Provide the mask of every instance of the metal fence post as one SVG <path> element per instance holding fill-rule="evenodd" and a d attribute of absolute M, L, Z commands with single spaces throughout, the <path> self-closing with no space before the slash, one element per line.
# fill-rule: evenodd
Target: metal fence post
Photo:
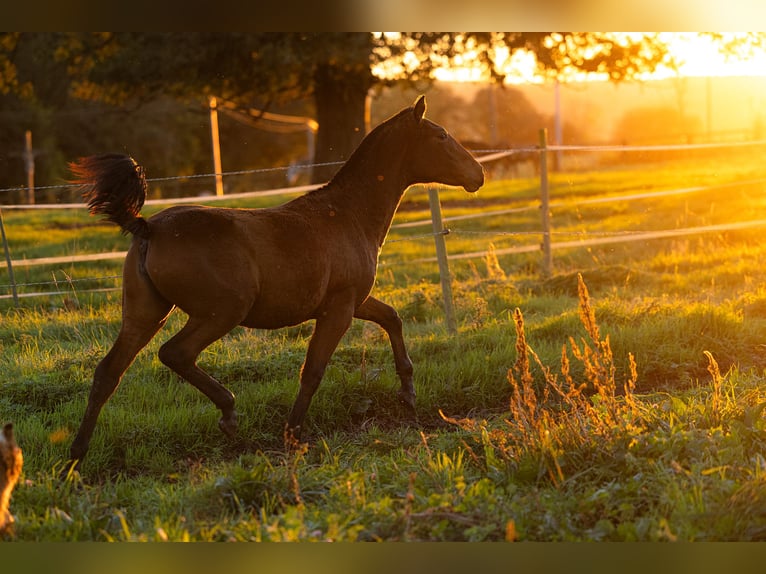
<path fill-rule="evenodd" d="M 433 186 L 429 186 L 428 191 L 435 245 L 442 289 L 447 328 L 450 334 L 457 334 L 457 325 L 454 312 L 451 279 L 446 248 L 446 243 L 443 236 L 450 232 L 443 227 L 441 208 L 437 189 Z"/>
<path fill-rule="evenodd" d="M 2 211 L 0 208 L 0 234 L 2 239 L 9 277 L 12 294 L 15 306 L 17 308 L 19 307 L 19 303 L 16 283 L 12 265 L 12 261 L 10 256 L 10 252 L 5 231 L 2 215 Z"/>
<path fill-rule="evenodd" d="M 550 277 L 552 273 L 551 233 L 550 212 L 548 177 L 547 158 L 547 129 L 541 128 L 540 132 L 540 181 L 541 199 L 542 241 L 541 248 L 543 252 L 543 260 L 542 264 L 543 274 L 546 277 Z"/>

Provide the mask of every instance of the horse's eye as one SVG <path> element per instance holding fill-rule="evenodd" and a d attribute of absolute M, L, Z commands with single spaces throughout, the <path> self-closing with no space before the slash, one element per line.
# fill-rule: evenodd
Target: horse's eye
<path fill-rule="evenodd" d="M 443 141 L 445 141 L 448 139 L 448 135 L 446 131 L 443 131 L 439 133 L 438 138 Z"/>

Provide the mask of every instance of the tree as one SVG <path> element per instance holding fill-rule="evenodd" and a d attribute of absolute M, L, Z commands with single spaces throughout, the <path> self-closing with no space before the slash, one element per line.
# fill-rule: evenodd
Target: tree
<path fill-rule="evenodd" d="M 503 63 L 515 52 L 526 51 L 535 55 L 538 71 L 551 77 L 575 71 L 605 73 L 613 80 L 627 79 L 643 71 L 651 71 L 668 56 L 665 47 L 652 35 L 625 37 L 594 33 L 433 33 L 377 34 L 361 32 L 329 33 L 115 33 L 106 38 L 80 35 L 69 43 L 65 57 L 72 63 L 70 68 L 77 77 L 76 90 L 79 95 L 108 101 L 149 96 L 152 92 L 174 93 L 180 96 L 208 96 L 205 90 L 247 107 L 257 102 L 264 108 L 299 97 L 312 97 L 319 126 L 314 161 L 320 163 L 345 161 L 364 135 L 368 119 L 366 102 L 370 89 L 402 80 L 424 85 L 433 80 L 435 69 L 446 66 L 475 66 L 486 79 L 501 82 L 507 73 Z M 337 165 L 315 171 L 314 180 L 325 180 L 337 169 Z M 99 47 L 95 57 L 87 50 Z"/>
<path fill-rule="evenodd" d="M 77 81 L 113 55 L 111 34 L 30 33 L 0 33 L 0 140 L 0 188 L 10 188 L 26 182 L 23 152 L 26 130 L 32 131 L 35 160 L 35 182 L 37 186 L 60 185 L 69 177 L 67 162 L 78 156 L 100 152 L 142 150 L 141 156 L 151 173 L 165 173 L 157 168 L 170 164 L 181 173 L 197 173 L 210 167 L 194 162 L 199 156 L 199 141 L 209 143 L 209 128 L 203 123 L 206 117 L 202 109 L 189 109 L 168 97 L 153 98 L 144 105 L 127 108 L 110 104 L 109 98 L 81 98 L 84 86 Z M 70 201 L 78 199 L 74 189 L 55 188 L 37 191 L 37 201 Z M 3 192 L 0 202 L 12 202 L 26 199 L 25 192 Z M 167 194 L 173 182 L 163 182 L 163 193 Z"/>
<path fill-rule="evenodd" d="M 522 50 L 535 55 L 538 73 L 554 77 L 574 71 L 603 73 L 616 82 L 653 69 L 668 56 L 664 45 L 653 35 L 619 37 L 611 34 L 555 32 L 513 33 L 419 33 L 385 34 L 361 32 L 304 33 L 224 33 L 212 32 L 158 33 L 48 33 L 58 46 L 54 51 L 57 64 L 66 66 L 70 79 L 69 94 L 78 98 L 133 105 L 156 98 L 159 93 L 203 105 L 212 94 L 240 106 L 267 109 L 301 98 L 311 98 L 319 126 L 314 161 L 319 164 L 345 161 L 364 136 L 368 123 L 367 99 L 371 89 L 401 81 L 424 87 L 433 80 L 437 69 L 447 66 L 473 66 L 485 79 L 501 83 L 508 71 L 505 65 L 510 56 Z M 0 48 L 0 89 L 29 89 L 6 64 L 18 38 L 3 35 Z M 325 181 L 339 167 L 335 164 L 315 170 L 314 181 Z"/>
<path fill-rule="evenodd" d="M 607 74 L 611 80 L 618 81 L 631 78 L 642 72 L 651 71 L 668 58 L 667 48 L 654 34 L 632 37 L 593 33 L 521 33 L 500 32 L 496 33 L 421 33 L 369 35 L 369 41 L 365 41 L 366 34 L 351 34 L 344 37 L 321 36 L 333 46 L 342 45 L 343 49 L 335 52 L 353 60 L 352 65 L 341 57 L 328 63 L 336 77 L 346 78 L 344 82 L 324 82 L 321 76 L 315 77 L 314 89 L 323 94 L 324 101 L 317 100 L 317 115 L 322 104 L 332 106 L 335 102 L 358 101 L 344 113 L 355 115 L 344 132 L 339 130 L 333 135 L 336 140 L 344 139 L 354 144 L 362 135 L 358 128 L 364 121 L 360 103 L 365 96 L 360 88 L 384 85 L 400 80 L 411 83 L 427 83 L 433 80 L 435 71 L 442 67 L 464 66 L 476 68 L 486 80 L 502 83 L 509 70 L 504 64 L 515 52 L 524 51 L 535 55 L 537 72 L 548 77 L 559 77 L 576 71 Z M 335 160 L 346 159 L 344 153 L 355 145 L 338 146 Z M 372 76 L 358 64 L 366 59 L 375 72 Z M 324 149 L 327 159 L 334 154 Z M 355 74 L 358 79 L 357 84 L 350 80 Z M 357 86 L 356 90 L 349 90 L 347 86 Z"/>

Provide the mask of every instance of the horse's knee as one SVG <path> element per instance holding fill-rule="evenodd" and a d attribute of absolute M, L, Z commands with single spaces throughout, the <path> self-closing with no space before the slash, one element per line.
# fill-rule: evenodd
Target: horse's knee
<path fill-rule="evenodd" d="M 161 346 L 158 352 L 158 357 L 162 363 L 172 370 L 177 371 L 180 366 L 184 364 L 184 358 L 178 348 L 168 342 Z"/>
<path fill-rule="evenodd" d="M 403 322 L 399 314 L 394 308 L 389 306 L 385 311 L 381 318 L 381 324 L 385 330 L 390 332 L 393 331 L 398 333 L 402 333 Z"/>
<path fill-rule="evenodd" d="M 196 364 L 197 354 L 176 343 L 171 340 L 164 344 L 158 351 L 159 360 L 184 380 L 205 394 L 224 414 L 224 419 L 220 422 L 221 428 L 227 435 L 234 435 L 237 427 L 236 415 L 234 411 L 235 401 L 235 395 L 217 380 L 201 369 Z"/>

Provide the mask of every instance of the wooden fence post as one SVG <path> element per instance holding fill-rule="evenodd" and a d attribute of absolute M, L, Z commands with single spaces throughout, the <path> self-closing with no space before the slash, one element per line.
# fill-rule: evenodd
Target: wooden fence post
<path fill-rule="evenodd" d="M 27 203 L 31 205 L 35 204 L 35 190 L 34 177 L 35 169 L 34 152 L 32 144 L 32 133 L 30 130 L 26 130 L 25 135 L 25 149 L 24 153 L 25 167 L 27 178 Z"/>
<path fill-rule="evenodd" d="M 444 303 L 444 307 L 447 327 L 450 334 L 457 335 L 457 325 L 454 312 L 451 280 L 451 276 L 444 237 L 450 231 L 443 227 L 441 208 L 437 189 L 433 186 L 429 186 L 428 191 L 435 245 L 439 270 Z"/>
<path fill-rule="evenodd" d="M 541 248 L 543 252 L 543 260 L 542 264 L 543 274 L 546 278 L 551 276 L 552 272 L 551 232 L 550 215 L 549 188 L 548 184 L 547 151 L 547 129 L 543 128 L 540 131 L 540 179 L 541 201 L 542 239 Z"/>
<path fill-rule="evenodd" d="M 13 270 L 11 257 L 4 226 L 2 215 L 2 211 L 0 208 L 0 232 L 4 249 L 11 289 L 15 307 L 19 308 L 18 294 Z"/>
<path fill-rule="evenodd" d="M 217 101 L 212 95 L 209 99 L 209 108 L 213 157 L 216 196 L 220 196 L 224 195 L 223 181 L 218 122 Z"/>

